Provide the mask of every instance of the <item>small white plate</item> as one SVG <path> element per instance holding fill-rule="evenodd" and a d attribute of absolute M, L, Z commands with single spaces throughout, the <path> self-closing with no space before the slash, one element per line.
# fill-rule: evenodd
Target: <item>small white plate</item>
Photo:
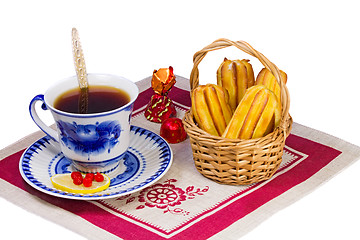
<path fill-rule="evenodd" d="M 119 167 L 107 175 L 112 179 L 109 188 L 101 192 L 93 194 L 74 194 L 59 190 L 53 187 L 50 178 L 56 174 L 68 173 L 75 171 L 72 166 L 71 162 L 64 156 L 57 146 L 56 142 L 46 136 L 40 139 L 30 146 L 23 154 L 20 160 L 19 165 L 20 172 L 24 180 L 30 185 L 36 189 L 47 194 L 68 199 L 89 200 L 94 200 L 118 197 L 138 191 L 154 183 L 162 177 L 169 169 L 173 160 L 173 154 L 171 148 L 163 138 L 149 130 L 135 126 L 131 126 L 130 137 L 130 145 L 124 159 L 120 161 Z"/>

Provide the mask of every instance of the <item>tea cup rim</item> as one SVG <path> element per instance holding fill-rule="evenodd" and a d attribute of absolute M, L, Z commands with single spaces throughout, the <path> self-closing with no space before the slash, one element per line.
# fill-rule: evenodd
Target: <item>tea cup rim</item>
<path fill-rule="evenodd" d="M 116 78 L 125 81 L 133 87 L 132 92 L 128 95 L 130 95 L 130 101 L 126 104 L 118 108 L 108 111 L 101 112 L 97 113 L 89 113 L 85 114 L 75 113 L 66 112 L 55 108 L 49 99 L 49 94 L 56 86 L 60 86 L 74 79 L 75 85 L 72 81 L 71 83 L 73 87 L 78 86 L 77 79 L 76 75 L 71 76 L 58 81 L 52 85 L 45 91 L 44 96 L 44 100 L 46 107 L 50 109 L 54 112 L 61 115 L 76 118 L 84 118 L 99 117 L 113 114 L 122 111 L 130 106 L 134 103 L 137 98 L 139 94 L 139 90 L 136 84 L 132 81 L 124 77 L 112 74 L 96 73 L 88 73 L 89 84 L 91 85 L 91 81 L 93 77 L 97 77 Z M 53 97 L 54 98 L 58 97 L 60 93 Z M 70 86 L 67 90 L 71 89 Z M 111 86 L 116 87 L 112 85 L 106 85 Z M 100 84 L 94 84 L 97 85 L 102 85 Z M 128 92 L 127 90 L 124 91 Z"/>

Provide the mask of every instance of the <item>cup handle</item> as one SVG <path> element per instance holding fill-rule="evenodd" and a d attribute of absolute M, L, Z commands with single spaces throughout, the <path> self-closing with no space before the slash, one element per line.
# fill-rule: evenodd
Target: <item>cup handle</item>
<path fill-rule="evenodd" d="M 44 100 L 44 96 L 43 94 L 39 94 L 32 99 L 29 106 L 29 110 L 31 117 L 37 126 L 45 133 L 51 138 L 57 142 L 59 142 L 59 137 L 57 132 L 45 124 L 39 117 L 36 111 L 35 106 L 36 102 L 41 101 L 42 103 L 42 109 L 44 110 L 48 110 Z"/>

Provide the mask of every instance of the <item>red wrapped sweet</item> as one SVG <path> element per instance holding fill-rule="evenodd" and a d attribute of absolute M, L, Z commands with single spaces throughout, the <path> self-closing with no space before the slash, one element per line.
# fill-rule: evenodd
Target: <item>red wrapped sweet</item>
<path fill-rule="evenodd" d="M 181 119 L 177 118 L 167 118 L 162 124 L 160 130 L 160 136 L 161 136 L 169 143 L 178 143 L 183 141 L 186 139 L 187 135 L 185 130 Z"/>
<path fill-rule="evenodd" d="M 147 106 L 144 114 L 147 119 L 152 122 L 161 123 L 165 120 L 171 117 L 176 117 L 176 110 L 174 105 L 171 99 L 167 95 L 171 88 L 176 83 L 175 76 L 173 73 L 173 69 L 171 66 L 168 68 L 161 68 L 158 70 L 154 70 L 152 78 L 151 83 L 152 88 L 155 92 Z"/>

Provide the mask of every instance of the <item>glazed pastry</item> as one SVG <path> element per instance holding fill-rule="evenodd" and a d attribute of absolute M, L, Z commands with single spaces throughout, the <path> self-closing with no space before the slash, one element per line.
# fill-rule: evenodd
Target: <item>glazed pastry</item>
<path fill-rule="evenodd" d="M 232 61 L 225 58 L 221 65 L 219 67 L 217 71 L 217 85 L 221 86 L 227 90 L 229 94 L 229 103 L 232 111 L 234 111 L 246 92 L 246 89 L 254 85 L 254 74 L 252 66 L 249 62 L 249 60 L 236 60 Z"/>
<path fill-rule="evenodd" d="M 281 107 L 274 93 L 268 89 L 263 85 L 255 85 L 247 90 L 243 98 L 236 109 L 222 136 L 222 137 L 234 139 L 240 138 L 241 139 L 249 139 L 262 137 L 273 131 L 279 125 L 281 114 Z"/>
<path fill-rule="evenodd" d="M 280 86 L 277 81 L 273 74 L 267 69 L 265 68 L 263 68 L 259 73 L 256 79 L 255 85 L 259 85 L 260 84 L 264 85 L 269 89 L 274 92 L 280 102 L 281 97 L 280 92 L 281 92 L 280 87 Z M 287 80 L 287 74 L 284 72 L 280 70 L 281 77 L 285 84 L 286 84 Z"/>
<path fill-rule="evenodd" d="M 227 92 L 221 87 L 214 84 L 209 84 L 205 85 L 201 85 L 194 89 L 191 94 L 192 102 L 192 110 L 195 118 L 200 128 L 212 135 L 221 136 L 230 120 L 232 115 L 231 109 L 228 103 L 228 96 Z"/>

